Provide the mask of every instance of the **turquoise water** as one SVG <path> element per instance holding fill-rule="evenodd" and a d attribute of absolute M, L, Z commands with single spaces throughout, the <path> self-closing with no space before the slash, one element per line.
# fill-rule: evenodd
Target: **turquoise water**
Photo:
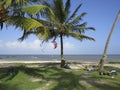
<path fill-rule="evenodd" d="M 60 60 L 60 55 L 0 55 L 0 60 Z M 99 61 L 101 57 L 101 55 L 65 55 L 65 60 L 79 60 L 94 61 Z M 120 61 L 120 55 L 108 55 L 107 60 L 108 61 Z"/>

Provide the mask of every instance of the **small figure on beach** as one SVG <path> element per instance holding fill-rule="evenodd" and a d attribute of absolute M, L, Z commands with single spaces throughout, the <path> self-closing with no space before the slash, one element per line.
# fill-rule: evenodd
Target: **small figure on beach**
<path fill-rule="evenodd" d="M 69 65 L 67 64 L 65 64 L 64 67 L 66 69 L 71 69 Z"/>
<path fill-rule="evenodd" d="M 116 76 L 117 74 L 116 70 L 110 70 L 112 71 L 108 72 L 108 75 L 113 77 L 110 78 L 114 78 L 115 74 Z"/>

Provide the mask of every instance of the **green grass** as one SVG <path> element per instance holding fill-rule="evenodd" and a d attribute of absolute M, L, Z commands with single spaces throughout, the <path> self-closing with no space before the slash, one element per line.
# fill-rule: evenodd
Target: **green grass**
<path fill-rule="evenodd" d="M 119 90 L 120 86 L 120 74 L 119 76 L 120 70 L 117 68 L 109 67 L 105 67 L 106 71 L 107 72 L 113 69 L 115 69 L 118 73 L 118 75 L 114 77 L 116 78 L 111 78 L 111 76 L 104 75 L 104 76 L 99 75 L 97 71 L 88 72 L 88 71 L 81 70 L 77 70 L 63 69 L 59 68 L 57 64 L 44 64 L 44 66 L 40 66 L 43 64 L 38 65 L 37 63 L 37 65 L 41 67 L 37 67 L 31 68 L 27 66 L 34 65 L 36 64 L 17 64 L 17 65 L 10 67 L 8 67 L 0 68 L 0 90 Z"/>

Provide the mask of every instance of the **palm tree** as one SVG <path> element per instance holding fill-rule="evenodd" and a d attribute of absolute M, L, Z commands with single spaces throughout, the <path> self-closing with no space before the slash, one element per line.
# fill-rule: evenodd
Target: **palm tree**
<path fill-rule="evenodd" d="M 63 49 L 63 37 L 70 37 L 70 36 L 81 41 L 85 39 L 92 40 L 94 40 L 94 38 L 84 35 L 85 31 L 90 30 L 96 30 L 92 27 L 87 27 L 87 22 L 83 22 L 82 19 L 82 17 L 86 15 L 85 11 L 77 16 L 76 16 L 78 11 L 82 5 L 83 4 L 79 4 L 75 10 L 71 14 L 70 11 L 71 4 L 70 1 L 72 0 L 67 0 L 65 4 L 64 4 L 62 0 L 51 0 L 49 1 L 45 1 L 41 2 L 44 4 L 36 5 L 35 4 L 31 5 L 25 6 L 21 8 L 21 7 L 14 10 L 14 13 L 10 16 L 9 16 L 7 21 L 5 22 L 9 25 L 13 25 L 20 28 L 24 31 L 23 36 L 19 39 L 23 40 L 29 36 L 30 34 L 34 34 L 41 39 L 46 42 L 50 40 L 54 41 L 58 38 L 60 38 L 61 48 L 61 67 L 64 67 L 65 63 Z M 82 22 L 80 22 L 81 20 Z"/>
<path fill-rule="evenodd" d="M 104 70 L 104 64 L 106 60 L 107 56 L 108 45 L 109 45 L 112 34 L 117 23 L 120 17 L 120 11 L 119 11 L 114 22 L 108 37 L 105 45 L 104 52 L 102 58 L 101 57 L 98 67 L 99 65 L 99 74 L 102 75 Z"/>
<path fill-rule="evenodd" d="M 31 18 L 42 24 L 45 27 L 43 28 L 39 27 L 34 30 L 25 32 L 27 31 L 25 29 L 23 36 L 21 38 L 22 40 L 28 36 L 30 34 L 35 34 L 41 39 L 44 41 L 46 41 L 50 40 L 54 41 L 58 38 L 60 38 L 61 48 L 61 66 L 62 68 L 65 64 L 63 49 L 63 37 L 68 37 L 70 36 L 81 41 L 84 39 L 93 40 L 94 40 L 93 38 L 85 35 L 84 36 L 85 30 L 96 30 L 92 27 L 86 27 L 87 23 L 85 22 L 80 23 L 79 21 L 81 21 L 83 16 L 87 14 L 84 12 L 76 16 L 76 14 L 80 8 L 82 4 L 79 4 L 77 8 L 76 8 L 72 14 L 70 12 L 70 7 L 71 5 L 70 0 L 67 0 L 65 4 L 64 4 L 62 0 L 50 0 L 52 1 L 44 2 L 43 1 L 43 5 L 44 5 L 49 8 L 47 8 L 42 11 L 39 10 L 39 7 L 42 5 L 34 6 L 30 6 L 23 8 L 20 9 L 20 11 L 25 13 L 26 11 L 31 17 Z"/>

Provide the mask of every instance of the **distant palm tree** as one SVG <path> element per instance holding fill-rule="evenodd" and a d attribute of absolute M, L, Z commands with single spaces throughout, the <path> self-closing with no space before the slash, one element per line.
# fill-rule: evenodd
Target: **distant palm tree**
<path fill-rule="evenodd" d="M 106 43 L 104 50 L 104 52 L 102 58 L 100 59 L 99 66 L 99 73 L 102 74 L 103 74 L 104 68 L 104 64 L 107 57 L 107 54 L 108 46 L 110 42 L 111 37 L 115 27 L 120 17 L 120 11 L 119 11 L 114 22 L 108 37 Z"/>

